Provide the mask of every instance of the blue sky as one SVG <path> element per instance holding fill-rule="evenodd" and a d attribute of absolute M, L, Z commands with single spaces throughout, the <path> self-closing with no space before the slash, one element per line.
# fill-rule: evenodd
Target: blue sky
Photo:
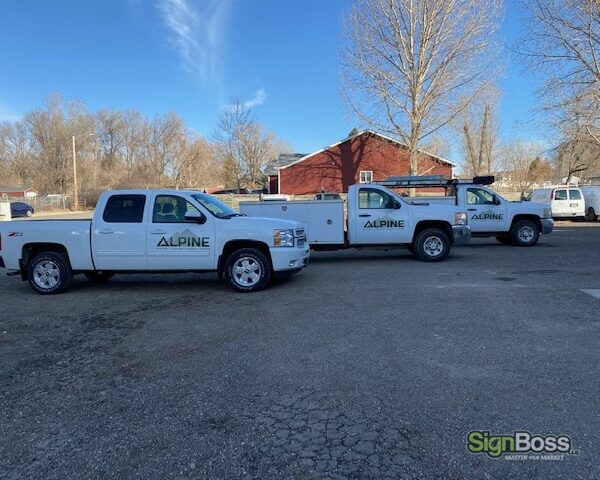
<path fill-rule="evenodd" d="M 310 152 L 342 139 L 355 124 L 343 109 L 338 90 L 340 32 L 342 16 L 350 4 L 348 0 L 304 0 L 300 2 L 277 0 L 126 0 L 74 1 L 21 0 L 2 2 L 0 6 L 0 120 L 16 120 L 23 112 L 41 106 L 48 93 L 59 90 L 64 98 L 80 98 L 90 110 L 134 108 L 149 116 L 169 111 L 179 112 L 190 128 L 207 136 L 212 132 L 220 110 L 233 96 L 253 105 L 258 120 L 292 145 L 296 151 Z M 504 95 L 501 107 L 502 135 L 508 139 L 520 138 L 540 139 L 543 133 L 531 119 L 535 102 L 535 84 L 510 57 L 507 49 L 508 67 L 500 82 Z M 509 0 L 500 40 L 510 46 L 519 35 L 519 10 Z"/>

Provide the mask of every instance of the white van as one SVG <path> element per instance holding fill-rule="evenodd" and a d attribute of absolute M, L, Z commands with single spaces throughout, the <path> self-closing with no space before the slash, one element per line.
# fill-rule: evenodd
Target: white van
<path fill-rule="evenodd" d="M 585 201 L 586 209 L 586 220 L 591 221 L 596 221 L 600 213 L 600 186 L 585 186 L 580 188 L 581 190 Z"/>
<path fill-rule="evenodd" d="M 584 196 L 579 188 L 571 186 L 557 186 L 553 187 L 541 188 L 533 190 L 530 197 L 531 201 L 549 204 L 551 209 L 553 218 L 584 218 L 586 213 Z"/>

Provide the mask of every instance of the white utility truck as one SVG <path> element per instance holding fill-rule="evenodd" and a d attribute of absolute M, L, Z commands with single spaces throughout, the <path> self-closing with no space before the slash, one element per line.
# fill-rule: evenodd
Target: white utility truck
<path fill-rule="evenodd" d="M 20 274 L 40 295 L 64 292 L 70 285 L 74 274 L 83 274 L 91 280 L 98 282 L 106 281 L 115 273 L 205 272 L 217 271 L 220 276 L 224 274 L 232 288 L 241 292 L 257 291 L 265 287 L 272 276 L 284 276 L 298 271 L 307 265 L 309 251 L 303 227 L 297 222 L 244 216 L 209 195 L 193 191 L 169 190 L 128 190 L 101 193 L 92 220 L 49 220 L 0 222 L 0 266 L 13 271 L 8 274 Z"/>
<path fill-rule="evenodd" d="M 240 213 L 299 221 L 304 225 L 309 245 L 316 250 L 332 250 L 348 248 L 399 247 L 407 247 L 421 259 L 425 261 L 440 261 L 447 257 L 453 244 L 467 244 L 470 237 L 470 229 L 467 225 L 466 210 L 452 205 L 437 205 L 413 204 L 382 185 L 372 183 L 349 186 L 347 199 L 347 220 L 345 216 L 343 200 L 271 201 L 240 202 Z"/>
<path fill-rule="evenodd" d="M 538 241 L 540 234 L 547 234 L 552 232 L 553 228 L 552 212 L 548 204 L 532 202 L 509 202 L 487 186 L 495 182 L 494 176 L 484 176 L 476 177 L 470 181 L 454 179 L 449 180 L 442 176 L 428 176 L 426 177 L 392 177 L 381 184 L 397 187 L 410 188 L 445 188 L 445 196 L 413 197 L 412 202 L 432 204 L 443 203 L 450 203 L 466 211 L 468 215 L 468 221 L 473 237 L 489 237 L 493 236 L 502 244 L 521 246 L 534 246 Z"/>

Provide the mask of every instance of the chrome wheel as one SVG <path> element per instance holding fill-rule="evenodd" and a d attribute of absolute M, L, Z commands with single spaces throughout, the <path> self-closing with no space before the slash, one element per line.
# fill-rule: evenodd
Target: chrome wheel
<path fill-rule="evenodd" d="M 444 249 L 444 245 L 442 241 L 439 237 L 435 236 L 431 236 L 426 238 L 423 244 L 423 250 L 427 255 L 431 257 L 435 257 L 441 255 Z"/>
<path fill-rule="evenodd" d="M 60 270 L 58 265 L 54 262 L 50 260 L 44 260 L 36 264 L 33 270 L 33 278 L 36 285 L 43 289 L 50 289 L 55 287 L 60 282 Z"/>
<path fill-rule="evenodd" d="M 535 233 L 532 227 L 528 226 L 523 226 L 518 232 L 518 237 L 521 242 L 525 243 L 529 243 L 534 239 L 535 235 Z"/>
<path fill-rule="evenodd" d="M 233 278 L 235 282 L 244 287 L 250 287 L 256 285 L 262 277 L 263 269 L 260 263 L 254 258 L 245 256 L 238 259 L 234 264 L 232 270 Z"/>

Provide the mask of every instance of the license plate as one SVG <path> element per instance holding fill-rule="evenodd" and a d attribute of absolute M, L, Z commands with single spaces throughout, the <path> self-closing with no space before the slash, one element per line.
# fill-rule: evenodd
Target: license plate
<path fill-rule="evenodd" d="M 572 203 L 571 202 L 570 207 L 578 207 L 578 204 L 576 203 Z"/>

